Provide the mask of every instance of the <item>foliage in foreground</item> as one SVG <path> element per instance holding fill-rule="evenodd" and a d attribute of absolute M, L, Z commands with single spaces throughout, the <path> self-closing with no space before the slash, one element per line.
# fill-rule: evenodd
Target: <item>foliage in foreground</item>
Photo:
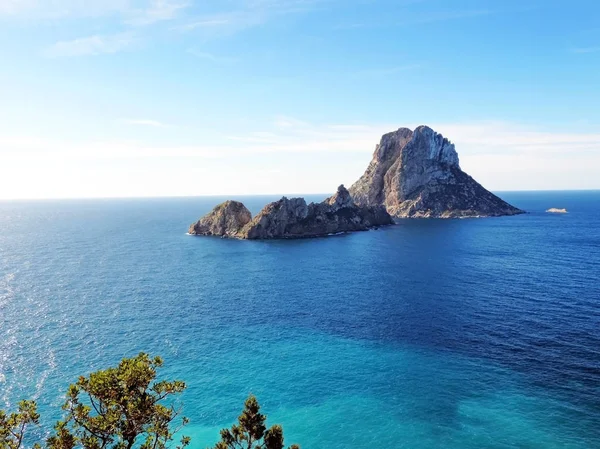
<path fill-rule="evenodd" d="M 71 449 L 78 445 L 86 449 L 131 449 L 135 443 L 140 442 L 142 449 L 164 449 L 179 429 L 172 429 L 171 425 L 179 415 L 173 404 L 166 406 L 160 403 L 171 396 L 182 392 L 186 387 L 183 381 L 155 381 L 158 368 L 163 365 L 162 359 L 158 357 L 151 359 L 146 353 L 142 353 L 130 359 L 123 359 L 116 368 L 111 368 L 93 373 L 87 378 L 82 376 L 77 382 L 69 387 L 66 401 L 62 407 L 67 413 L 66 418 L 55 425 L 56 435 L 48 439 L 48 449 Z M 177 448 L 181 449 L 189 444 L 189 438 L 184 437 Z M 184 416 L 181 421 L 182 426 L 188 422 Z"/>
<path fill-rule="evenodd" d="M 166 449 L 170 447 L 176 433 L 188 423 L 188 419 L 180 416 L 180 410 L 172 402 L 165 404 L 166 400 L 184 391 L 187 385 L 181 381 L 156 381 L 157 371 L 164 364 L 160 357 L 151 358 L 144 352 L 134 357 L 123 359 L 118 366 L 95 372 L 86 377 L 81 376 L 75 384 L 69 386 L 62 409 L 65 413 L 64 419 L 55 424 L 55 432 L 46 442 L 45 449 Z M 266 430 L 266 416 L 260 413 L 260 407 L 256 398 L 251 395 L 246 401 L 244 410 L 238 419 L 238 424 L 221 431 L 221 440 L 214 449 L 284 449 L 283 429 L 277 424 Z M 26 433 L 28 427 L 40 425 L 36 401 L 21 401 L 16 412 L 8 414 L 0 409 L 0 449 L 22 449 L 27 440 Z M 183 449 L 189 445 L 191 438 L 183 436 L 174 449 Z M 42 449 L 42 445 L 35 443 L 31 449 Z M 288 449 L 299 449 L 298 445 L 293 445 Z"/>
<path fill-rule="evenodd" d="M 9 414 L 0 409 L 0 449 L 20 449 L 24 438 L 27 427 L 31 425 L 38 425 L 40 416 L 37 412 L 37 402 L 24 400 L 19 403 L 17 412 Z M 33 448 L 40 448 L 37 444 Z"/>
<path fill-rule="evenodd" d="M 245 403 L 245 407 L 242 413 L 238 418 L 238 424 L 233 425 L 231 429 L 223 429 L 221 432 L 221 439 L 213 449 L 283 449 L 284 445 L 283 428 L 277 424 L 267 430 L 265 423 L 267 417 L 260 413 L 260 406 L 256 398 L 251 394 Z M 300 449 L 298 445 L 293 445 L 288 449 Z"/>

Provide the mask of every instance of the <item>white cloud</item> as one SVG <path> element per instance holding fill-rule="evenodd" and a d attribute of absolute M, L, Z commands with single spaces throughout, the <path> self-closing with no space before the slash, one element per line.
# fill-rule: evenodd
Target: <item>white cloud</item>
<path fill-rule="evenodd" d="M 307 193 L 332 191 L 339 183 L 351 184 L 362 175 L 382 134 L 395 130 L 399 124 L 316 124 L 289 117 L 277 117 L 274 122 L 261 129 L 206 141 L 199 137 L 196 145 L 161 145 L 136 141 L 56 141 L 27 137 L 0 137 L 0 191 L 4 197 L 169 195 L 296 192 Z M 592 132 L 575 132 L 568 129 L 536 129 L 532 127 L 504 122 L 475 122 L 471 123 L 430 123 L 431 127 L 445 135 L 455 143 L 464 170 L 490 190 L 572 189 L 600 188 L 597 171 L 600 166 L 600 134 Z M 135 119 L 130 123 L 148 126 L 162 126 L 160 121 Z M 413 129 L 420 124 L 404 124 Z M 122 179 L 114 176 L 115 172 L 122 173 Z"/>
<path fill-rule="evenodd" d="M 466 153 L 506 154 L 527 153 L 536 153 L 545 157 L 552 155 L 563 155 L 567 152 L 576 152 L 580 153 L 595 152 L 600 156 L 600 133 L 576 133 L 557 130 L 549 131 L 541 131 L 533 127 L 505 122 L 495 122 L 491 121 L 468 124 L 439 124 L 433 128 L 447 136 L 452 140 L 466 147 Z"/>
<path fill-rule="evenodd" d="M 116 53 L 123 50 L 132 48 L 136 42 L 135 36 L 132 33 L 127 32 L 111 35 L 97 35 L 75 39 L 68 41 L 61 41 L 56 43 L 44 51 L 45 56 L 51 58 L 70 57 L 91 55 L 110 54 Z"/>
<path fill-rule="evenodd" d="M 104 160 L 115 161 L 129 159 L 162 159 L 177 158 L 214 159 L 226 157 L 229 148 L 204 145 L 157 146 L 136 141 L 98 141 L 80 142 L 47 140 L 39 138 L 23 137 L 2 137 L 0 141 L 0 162 L 8 164 L 12 161 L 43 160 L 66 160 L 91 161 Z"/>
<path fill-rule="evenodd" d="M 596 169 L 600 166 L 600 133 L 576 132 L 565 130 L 541 130 L 528 126 L 503 122 L 475 122 L 471 123 L 430 123 L 431 127 L 454 142 L 459 153 L 462 168 L 489 189 L 497 190 L 599 188 Z M 398 125 L 385 124 L 371 125 L 325 125 L 319 126 L 288 117 L 278 117 L 274 124 L 274 131 L 257 135 L 229 137 L 247 143 L 246 151 L 260 153 L 338 153 L 348 155 L 362 155 L 362 163 L 354 165 L 344 181 L 349 184 L 358 178 L 367 166 L 376 145 L 383 134 L 397 129 Z M 404 124 L 412 130 L 420 124 Z"/>
<path fill-rule="evenodd" d="M 273 124 L 278 128 L 288 129 L 295 128 L 299 128 L 306 129 L 311 126 L 309 123 L 292 117 L 283 116 L 279 116 L 275 118 L 275 119 Z"/>
<path fill-rule="evenodd" d="M 600 133 L 576 132 L 560 129 L 546 130 L 524 125 L 502 122 L 479 122 L 470 124 L 436 124 L 432 127 L 455 142 L 463 169 L 486 187 L 493 190 L 532 190 L 589 189 L 600 188 L 596 169 L 600 166 Z"/>
<path fill-rule="evenodd" d="M 200 143 L 193 146 L 159 146 L 130 141 L 112 142 L 100 142 L 96 141 L 77 143 L 66 141 L 53 141 L 31 137 L 0 137 L 0 156 L 6 156 L 11 148 L 15 154 L 30 150 L 38 154 L 51 154 L 58 152 L 75 157 L 80 153 L 87 158 L 103 157 L 167 157 L 171 156 L 210 157 L 226 157 L 245 154 L 322 152 L 343 153 L 357 153 L 370 156 L 382 135 L 397 129 L 399 125 L 385 124 L 362 125 L 358 124 L 332 124 L 318 125 L 290 117 L 276 117 L 269 129 L 221 137 L 231 144 Z M 542 164 L 544 159 L 571 157 L 574 153 L 581 157 L 591 157 L 600 158 L 600 133 L 578 133 L 562 131 L 539 131 L 526 126 L 504 122 L 477 122 L 473 123 L 434 123 L 429 126 L 441 133 L 455 144 L 462 162 L 474 156 L 536 156 Z M 127 124 L 162 128 L 172 126 L 160 121 L 148 119 L 126 119 L 121 121 Z M 413 130 L 420 124 L 405 124 Z"/>

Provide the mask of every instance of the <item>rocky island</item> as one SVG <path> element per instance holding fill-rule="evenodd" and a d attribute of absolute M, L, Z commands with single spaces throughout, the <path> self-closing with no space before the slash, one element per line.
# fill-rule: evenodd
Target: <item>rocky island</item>
<path fill-rule="evenodd" d="M 192 235 L 216 236 L 241 239 L 277 239 L 315 237 L 345 232 L 362 231 L 375 227 L 393 224 L 395 218 L 457 218 L 514 215 L 525 213 L 488 191 L 460 168 L 458 155 L 453 144 L 447 139 L 427 126 L 421 126 L 413 131 L 405 127 L 384 135 L 375 150 L 372 161 L 361 178 L 348 190 L 341 184 L 336 194 L 320 203 L 308 203 L 302 198 L 283 198 L 267 205 L 254 217 L 242 203 L 235 201 L 227 201 L 215 207 L 212 211 L 190 226 L 188 233 Z"/>
<path fill-rule="evenodd" d="M 235 201 L 228 201 L 219 205 L 197 222 L 191 225 L 188 233 L 192 235 L 207 235 L 243 239 L 278 239 L 316 237 L 345 232 L 363 231 L 376 227 L 393 224 L 393 220 L 383 206 L 359 206 L 355 204 L 346 188 L 341 184 L 336 194 L 320 203 L 308 203 L 302 198 L 283 198 L 267 205 L 253 218 L 250 212 L 242 203 Z"/>
<path fill-rule="evenodd" d="M 427 126 L 420 126 L 413 131 L 405 127 L 384 135 L 375 150 L 372 161 L 363 175 L 349 190 L 356 204 L 366 206 L 383 205 L 394 218 L 446 218 L 485 217 L 522 214 L 523 211 L 507 203 L 484 188 L 460 168 L 458 155 L 453 144 L 447 139 Z"/>

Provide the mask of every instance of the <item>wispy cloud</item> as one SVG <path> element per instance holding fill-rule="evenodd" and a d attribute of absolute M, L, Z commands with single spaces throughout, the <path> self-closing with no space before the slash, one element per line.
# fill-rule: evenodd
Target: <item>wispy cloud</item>
<path fill-rule="evenodd" d="M 143 26 L 150 25 L 155 23 L 174 19 L 177 15 L 179 11 L 184 9 L 191 5 L 189 2 L 165 0 L 153 0 L 147 8 L 138 11 L 130 18 L 126 20 L 127 24 L 135 26 Z"/>
<path fill-rule="evenodd" d="M 127 32 L 111 35 L 97 35 L 79 38 L 68 41 L 61 41 L 56 43 L 44 51 L 44 56 L 51 58 L 71 57 L 92 55 L 109 54 L 116 53 L 123 50 L 132 48 L 136 42 L 135 36 L 132 33 Z"/>
<path fill-rule="evenodd" d="M 336 0 L 235 0 L 227 4 L 234 6 L 214 14 L 197 16 L 192 18 L 187 22 L 177 27 L 179 31 L 188 32 L 195 31 L 201 33 L 206 38 L 211 38 L 232 35 L 250 28 L 262 25 L 281 16 L 314 11 L 322 5 Z"/>
<path fill-rule="evenodd" d="M 597 188 L 597 168 L 600 164 L 600 133 L 580 132 L 568 130 L 546 130 L 524 125 L 506 122 L 479 121 L 470 123 L 430 123 L 431 127 L 454 142 L 461 158 L 461 167 L 488 188 L 499 190 L 532 189 Z M 239 151 L 254 153 L 289 153 L 308 154 L 341 153 L 358 162 L 361 157 L 363 162 L 347 167 L 343 181 L 350 184 L 362 174 L 381 135 L 398 128 L 398 124 L 353 124 L 317 125 L 288 117 L 280 117 L 275 120 L 273 132 L 236 137 L 245 145 Z M 403 124 L 412 129 L 421 123 Z"/>
<path fill-rule="evenodd" d="M 562 156 L 577 152 L 581 154 L 594 153 L 600 158 L 600 133 L 584 133 L 566 132 L 558 130 L 547 131 L 528 126 L 508 122 L 488 121 L 482 121 L 473 123 L 444 123 L 433 125 L 434 129 L 442 133 L 457 143 L 457 149 L 463 146 L 466 153 L 489 154 L 536 154 L 542 157 L 546 157 L 553 154 Z"/>
<path fill-rule="evenodd" d="M 194 156 L 227 157 L 242 154 L 252 154 L 276 152 L 290 153 L 305 152 L 345 152 L 371 154 L 382 135 L 403 126 L 413 129 L 424 123 L 332 124 L 317 124 L 287 116 L 278 116 L 264 129 L 218 137 L 213 143 L 201 141 L 196 146 L 177 146 L 178 151 L 172 154 L 173 146 L 162 147 L 141 142 L 103 142 L 93 141 L 79 144 L 65 141 L 55 142 L 38 137 L 21 137 L 0 136 L 0 156 L 11 153 L 18 154 L 25 150 L 42 152 L 49 154 L 62 149 L 76 153 L 83 148 L 93 157 L 122 156 L 120 149 L 127 148 L 126 157 L 167 157 L 174 154 L 178 156 Z M 428 125 L 454 142 L 460 155 L 466 157 L 487 155 L 536 156 L 542 164 L 544 158 L 570 158 L 573 154 L 593 156 L 600 160 L 600 132 L 577 132 L 565 130 L 546 130 L 520 124 L 498 121 L 477 121 L 468 123 L 429 123 Z M 123 119 L 122 123 L 161 128 L 173 126 L 160 121 L 149 119 Z M 112 145 L 117 149 L 107 153 L 105 149 Z M 231 144 L 223 144 L 224 140 L 232 142 Z M 97 151 L 102 155 L 93 156 Z M 145 149 L 152 149 L 148 154 Z"/>
<path fill-rule="evenodd" d="M 146 119 L 123 119 L 122 123 L 130 125 L 141 126 L 145 126 L 159 128 L 168 128 L 173 126 L 156 120 Z"/>
<path fill-rule="evenodd" d="M 53 19 L 65 17 L 98 17 L 116 13 L 125 13 L 131 9 L 132 0 L 38 0 L 0 0 L 0 14 L 7 14 L 23 16 L 28 18 L 37 19 Z"/>
<path fill-rule="evenodd" d="M 107 0 L 106 10 L 99 8 L 98 13 L 113 10 L 119 11 L 122 17 L 124 27 L 126 31 L 109 35 L 95 35 L 57 42 L 44 51 L 44 55 L 51 58 L 83 56 L 105 54 L 112 54 L 122 51 L 131 49 L 142 40 L 143 36 L 136 28 L 143 26 L 149 26 L 160 22 L 174 19 L 179 11 L 189 6 L 188 2 L 168 0 L 152 0 L 141 7 L 136 9 L 130 7 L 130 0 Z M 92 0 L 91 7 L 97 2 Z M 70 0 L 67 4 L 75 0 Z"/>
<path fill-rule="evenodd" d="M 98 141 L 93 139 L 81 142 L 0 135 L 0 196 L 15 197 L 73 196 L 74 185 L 79 196 L 185 195 L 191 192 L 219 194 L 241 192 L 249 193 L 288 192 L 325 192 L 341 182 L 350 185 L 363 173 L 382 134 L 398 128 L 400 124 L 317 124 L 290 117 L 278 117 L 264 129 L 204 140 L 200 137 L 194 145 L 164 145 L 134 141 Z M 487 188 L 495 190 L 585 188 L 597 188 L 597 168 L 600 164 L 600 134 L 592 132 L 576 132 L 572 130 L 542 129 L 506 122 L 481 122 L 467 123 L 435 123 L 429 124 L 454 142 L 461 158 L 461 167 Z M 163 163 L 178 164 L 179 169 L 172 172 L 164 170 Z M 332 161 L 331 165 L 315 164 L 315 159 Z M 134 166 L 145 166 L 145 170 L 136 173 Z M 121 178 L 114 182 L 116 172 L 121 173 Z M 419 124 L 403 124 L 413 129 Z M 38 169 L 32 171 L 32 160 Z M 255 176 L 261 169 L 264 176 Z M 296 170 L 300 164 L 305 170 Z M 104 160 L 107 164 L 94 164 Z"/>
<path fill-rule="evenodd" d="M 549 189 L 598 188 L 597 177 L 597 168 L 600 164 L 600 134 L 592 132 L 574 132 L 566 127 L 562 130 L 558 129 L 546 130 L 530 126 L 506 122 L 476 122 L 472 123 L 453 123 L 439 124 L 432 126 L 454 142 L 459 153 L 462 168 L 488 188 L 499 190 L 532 189 Z"/>
<path fill-rule="evenodd" d="M 276 117 L 273 122 L 273 124 L 276 128 L 283 129 L 306 129 L 312 126 L 307 122 L 297 119 L 293 117 L 285 116 L 281 115 Z"/>
<path fill-rule="evenodd" d="M 226 148 L 208 145 L 174 145 L 160 146 L 134 141 L 101 141 L 95 140 L 84 142 L 60 141 L 26 137 L 0 137 L 0 147 L 7 149 L 0 152 L 0 162 L 25 161 L 31 158 L 38 160 L 55 160 L 56 158 L 66 160 L 82 160 L 86 161 L 95 160 L 153 159 L 185 158 L 218 159 L 227 156 Z"/>
<path fill-rule="evenodd" d="M 232 35 L 247 29 L 261 25 L 267 22 L 270 16 L 269 12 L 259 9 L 251 10 L 239 10 L 205 16 L 197 17 L 190 21 L 174 28 L 182 32 L 196 32 L 206 39 Z"/>
<path fill-rule="evenodd" d="M 9 14 L 33 20 L 76 18 L 99 19 L 109 15 L 113 16 L 114 24 L 118 25 L 125 31 L 114 34 L 98 34 L 57 42 L 43 51 L 44 55 L 52 58 L 116 53 L 120 51 L 132 48 L 135 43 L 144 39 L 144 35 L 137 28 L 176 19 L 180 11 L 190 6 L 191 0 L 62 0 L 0 0 L 0 15 Z"/>
<path fill-rule="evenodd" d="M 600 133 L 581 133 L 539 130 L 528 126 L 505 122 L 481 121 L 470 123 L 430 123 L 431 127 L 453 141 L 457 146 L 459 153 L 468 157 L 472 155 L 535 155 L 539 157 L 562 157 L 572 152 L 594 155 L 600 160 Z M 228 136 L 228 139 L 252 144 L 243 151 L 268 152 L 302 152 L 323 151 L 370 152 L 382 135 L 398 128 L 398 124 L 340 124 L 318 125 L 291 117 L 281 116 L 275 118 L 269 131 L 256 132 L 246 135 Z M 408 123 L 403 125 L 413 129 L 423 123 Z"/>

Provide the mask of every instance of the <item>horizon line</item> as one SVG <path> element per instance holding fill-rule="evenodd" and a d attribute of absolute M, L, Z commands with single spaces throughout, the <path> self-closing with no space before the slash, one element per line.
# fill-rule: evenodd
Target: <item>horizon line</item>
<path fill-rule="evenodd" d="M 34 197 L 0 198 L 0 203 L 5 202 L 49 201 L 98 200 L 116 200 L 169 199 L 217 198 L 228 197 L 259 197 L 274 196 L 289 197 L 318 196 L 322 195 L 327 196 L 333 195 L 333 193 L 325 193 L 321 192 L 315 193 L 297 193 L 276 193 L 236 194 L 210 194 L 188 195 L 169 195 L 147 196 L 118 196 L 64 197 Z M 584 189 L 530 189 L 508 190 L 490 190 L 491 193 L 498 194 L 508 193 L 563 192 L 600 192 L 600 188 Z"/>

